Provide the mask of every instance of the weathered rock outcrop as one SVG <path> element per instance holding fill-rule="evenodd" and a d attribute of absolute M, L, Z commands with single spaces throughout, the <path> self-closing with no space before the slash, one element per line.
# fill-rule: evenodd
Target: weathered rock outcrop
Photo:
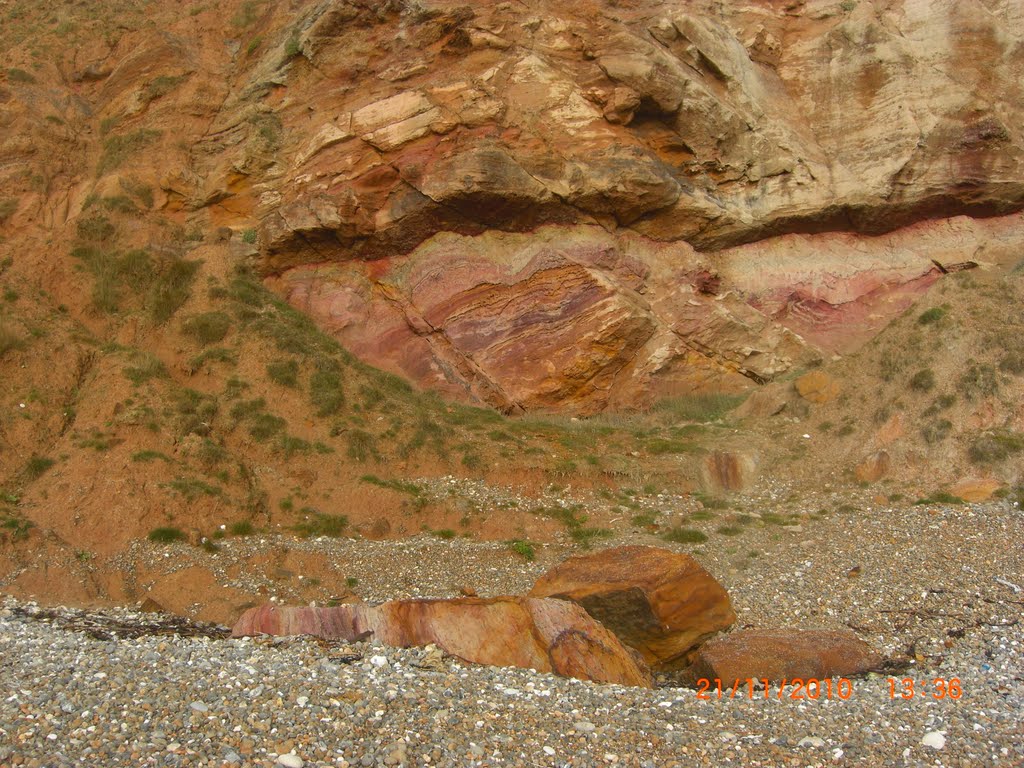
<path fill-rule="evenodd" d="M 725 589 L 690 556 L 659 548 L 639 546 L 623 546 L 569 559 L 548 572 L 537 581 L 530 593 L 531 597 L 567 600 L 577 603 L 627 645 L 638 650 L 650 665 L 668 665 L 679 660 L 705 640 L 732 625 L 736 618 Z"/>
<path fill-rule="evenodd" d="M 401 647 L 435 645 L 453 655 L 472 663 L 528 668 L 591 681 L 649 687 L 652 678 L 642 660 L 578 606 L 564 601 L 510 597 L 488 599 L 466 598 L 447 600 L 397 600 L 378 605 L 352 604 L 329 608 L 264 606 L 246 611 L 234 625 L 233 637 L 261 634 L 284 635 L 306 635 L 346 641 L 371 638 L 386 644 Z"/>
<path fill-rule="evenodd" d="M 710 640 L 697 651 L 694 663 L 686 670 L 686 678 L 721 679 L 723 686 L 748 679 L 778 681 L 800 679 L 805 680 L 857 675 L 877 667 L 881 662 L 881 656 L 855 635 L 847 631 L 788 630 L 742 630 Z"/>
<path fill-rule="evenodd" d="M 508 409 L 566 408 L 585 413 L 697 388 L 744 390 L 821 354 L 857 347 L 939 278 L 942 263 L 1024 242 L 1018 217 L 1005 224 L 961 220 L 915 223 L 941 216 L 1010 213 L 1024 206 L 1024 141 L 1019 131 L 1022 9 L 1006 1 L 984 11 L 949 1 L 845 4 L 821 1 L 726 8 L 709 3 L 639 3 L 620 10 L 584 3 L 526 16 L 515 6 L 464 7 L 432 2 L 404 18 L 411 31 L 389 50 L 411 56 L 401 68 L 386 55 L 377 70 L 386 84 L 377 91 L 340 93 L 312 115 L 301 112 L 302 133 L 315 135 L 281 169 L 275 193 L 259 208 L 264 271 L 281 276 L 278 287 L 368 359 L 431 387 Z M 302 22 L 302 60 L 289 69 L 289 89 L 332 86 L 343 71 L 340 51 L 358 41 L 379 41 L 395 23 L 346 2 L 317 5 Z M 364 26 L 324 35 L 324 23 L 342 10 Z"/>
<path fill-rule="evenodd" d="M 227 47 L 211 11 L 159 34 L 136 30 L 108 49 L 95 42 L 68 61 L 60 114 L 43 121 L 30 75 L 4 82 L 0 179 L 14 194 L 4 213 L 16 224 L 35 219 L 51 227 L 74 221 L 99 192 L 152 187 L 152 208 L 175 217 L 178 225 L 259 230 L 257 265 L 275 287 L 369 361 L 429 387 L 510 410 L 564 407 L 585 414 L 695 389 L 743 390 L 829 352 L 854 350 L 941 277 L 944 263 L 1000 261 L 1024 245 L 1024 7 L 1012 0 L 817 0 L 724 4 L 712 0 L 548 3 L 541 14 L 520 3 L 301 1 L 267 6 L 246 20 L 245 39 Z"/>

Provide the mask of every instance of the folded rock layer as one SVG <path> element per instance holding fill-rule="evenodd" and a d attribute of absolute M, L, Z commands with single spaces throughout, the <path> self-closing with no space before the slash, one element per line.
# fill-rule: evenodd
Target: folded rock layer
<path fill-rule="evenodd" d="M 565 601 L 511 597 L 490 598 L 464 598 L 448 600 L 395 600 L 378 605 L 348 604 L 329 608 L 264 606 L 248 610 L 237 620 L 231 635 L 238 637 L 260 634 L 283 635 L 310 635 L 327 639 L 352 641 L 371 638 L 388 645 L 401 647 L 435 645 L 453 655 L 471 663 L 529 668 L 590 681 L 647 687 L 651 685 L 650 674 L 642 660 L 578 606 Z"/>

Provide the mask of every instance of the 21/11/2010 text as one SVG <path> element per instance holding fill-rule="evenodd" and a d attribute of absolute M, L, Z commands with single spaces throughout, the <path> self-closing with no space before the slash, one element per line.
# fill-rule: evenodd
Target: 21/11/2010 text
<path fill-rule="evenodd" d="M 846 678 L 839 678 L 834 681 L 829 678 L 821 680 L 814 678 L 808 679 L 795 678 L 782 680 L 777 686 L 774 697 L 778 699 L 788 698 L 796 700 L 815 700 L 823 697 L 827 699 L 837 698 L 843 700 L 849 699 L 852 695 L 853 690 L 851 681 Z M 727 681 L 723 691 L 723 681 L 718 678 L 711 679 L 703 678 L 697 681 L 697 698 L 701 700 L 744 698 L 741 688 L 746 686 L 748 699 L 773 699 L 772 682 L 766 678 L 756 678 L 735 679 L 730 687 Z M 763 690 L 757 689 L 759 684 L 763 686 Z M 786 691 L 787 686 L 791 686 L 792 690 Z"/>

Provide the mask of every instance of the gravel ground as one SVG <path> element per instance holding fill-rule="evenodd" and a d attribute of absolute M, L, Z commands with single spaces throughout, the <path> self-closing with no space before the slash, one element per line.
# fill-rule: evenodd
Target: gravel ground
<path fill-rule="evenodd" d="M 979 766 L 1024 765 L 1024 644 L 1020 623 L 1024 561 L 1021 510 L 1006 503 L 843 511 L 801 527 L 767 528 L 731 547 L 698 547 L 697 556 L 730 590 L 742 626 L 852 627 L 887 654 L 912 662 L 906 675 L 920 682 L 913 698 L 891 698 L 888 677 L 875 675 L 853 681 L 849 699 L 795 700 L 775 688 L 702 701 L 694 690 L 664 686 L 653 691 L 587 684 L 522 670 L 473 667 L 424 649 L 391 649 L 363 644 L 329 644 L 308 639 L 266 640 L 160 636 L 97 639 L 74 627 L 109 619 L 131 627 L 154 617 L 121 610 L 87 614 L 62 608 L 53 613 L 8 599 L 0 613 L 0 766 L 17 765 L 496 765 Z M 481 594 L 522 590 L 562 550 L 545 547 L 539 562 L 502 570 L 508 555 L 488 543 L 423 541 L 408 543 L 333 542 L 358 564 L 364 598 L 386 598 L 418 574 L 418 595 L 448 594 L 461 562 Z M 935 678 L 958 679 L 962 697 L 935 699 Z M 737 558 L 737 553 L 757 545 L 758 558 Z"/>

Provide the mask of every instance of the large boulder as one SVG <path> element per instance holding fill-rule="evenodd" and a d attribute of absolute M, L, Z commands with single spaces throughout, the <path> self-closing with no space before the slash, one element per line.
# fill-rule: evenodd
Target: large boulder
<path fill-rule="evenodd" d="M 685 677 L 694 679 L 721 679 L 723 683 L 750 678 L 774 681 L 801 679 L 823 679 L 860 674 L 878 666 L 882 657 L 866 643 L 849 631 L 813 630 L 784 630 L 742 630 L 711 640 L 699 649 Z"/>
<path fill-rule="evenodd" d="M 541 577 L 529 594 L 536 598 L 554 598 L 576 602 L 627 645 L 637 650 L 649 665 L 672 665 L 681 661 L 691 650 L 716 633 L 729 627 L 736 619 L 726 590 L 690 556 L 659 548 L 640 546 L 623 546 L 569 559 Z"/>
<path fill-rule="evenodd" d="M 245 611 L 234 626 L 232 636 L 239 637 L 261 634 L 282 635 L 310 635 L 327 639 L 351 641 L 369 639 L 400 647 L 435 645 L 454 656 L 472 663 L 527 668 L 590 681 L 645 687 L 651 687 L 651 675 L 642 660 L 578 606 L 563 601 L 514 597 L 464 598 L 445 600 L 395 600 L 378 605 L 352 604 L 327 608 L 262 606 Z"/>

